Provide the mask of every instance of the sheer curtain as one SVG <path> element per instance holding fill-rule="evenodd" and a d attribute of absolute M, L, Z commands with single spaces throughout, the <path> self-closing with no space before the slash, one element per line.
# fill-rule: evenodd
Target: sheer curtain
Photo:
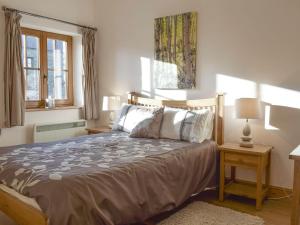
<path fill-rule="evenodd" d="M 4 103 L 5 117 L 5 121 L 4 126 L 8 128 L 14 126 L 24 126 L 25 110 L 25 82 L 24 71 L 22 65 L 21 48 L 22 50 L 21 35 L 21 31 L 20 22 L 21 16 L 15 11 L 5 10 L 5 41 L 4 76 L 4 91 L 5 99 Z"/>
<path fill-rule="evenodd" d="M 84 80 L 84 118 L 87 120 L 94 120 L 99 118 L 99 109 L 100 111 L 99 105 L 98 92 L 97 94 L 98 88 L 98 81 L 97 76 L 95 72 L 95 35 L 96 31 L 86 28 L 82 28 L 82 44 L 83 58 Z"/>

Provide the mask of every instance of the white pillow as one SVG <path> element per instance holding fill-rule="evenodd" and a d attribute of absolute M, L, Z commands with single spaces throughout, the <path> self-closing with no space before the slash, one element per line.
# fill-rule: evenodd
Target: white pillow
<path fill-rule="evenodd" d="M 123 131 L 123 127 L 125 122 L 126 116 L 129 110 L 132 105 L 128 104 L 123 104 L 120 110 L 118 111 L 117 111 L 114 123 L 112 127 L 112 130 L 116 131 L 118 130 Z"/>
<path fill-rule="evenodd" d="M 121 117 L 122 112 L 123 114 L 124 109 L 128 107 L 129 104 L 123 103 L 122 102 L 121 108 L 117 110 L 114 112 L 115 114 L 113 122 L 112 130 L 118 130 L 118 122 L 119 124 Z"/>
<path fill-rule="evenodd" d="M 174 108 L 166 107 L 165 106 L 164 112 L 163 119 L 160 132 L 160 138 L 165 138 L 178 140 L 182 139 L 179 137 L 181 136 L 180 134 L 182 123 L 184 120 L 186 116 L 187 112 L 187 110 Z"/>
<path fill-rule="evenodd" d="M 195 113 L 197 114 L 194 119 L 190 134 L 190 141 L 193 142 L 197 143 L 201 143 L 205 140 L 210 140 L 212 137 L 213 130 L 214 124 L 214 113 L 210 110 L 201 110 Z"/>

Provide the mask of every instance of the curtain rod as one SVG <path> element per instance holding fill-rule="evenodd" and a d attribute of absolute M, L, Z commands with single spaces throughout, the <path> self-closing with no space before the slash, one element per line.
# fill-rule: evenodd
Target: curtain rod
<path fill-rule="evenodd" d="M 27 15 L 40 18 L 51 20 L 67 24 L 80 27 L 85 28 L 87 28 L 97 31 L 97 28 L 93 27 L 86 26 L 70 22 L 54 18 L 40 15 L 28 12 L 15 9 L 11 8 L 10 8 L 3 6 L 2 9 L 4 11 L 8 10 L 11 11 L 15 11 L 21 14 Z"/>

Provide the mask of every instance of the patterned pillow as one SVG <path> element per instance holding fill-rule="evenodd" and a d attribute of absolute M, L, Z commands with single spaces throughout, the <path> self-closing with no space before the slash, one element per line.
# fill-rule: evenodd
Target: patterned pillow
<path fill-rule="evenodd" d="M 207 139 L 211 139 L 213 130 L 213 123 L 214 115 L 211 110 L 205 109 L 189 111 L 181 109 L 166 107 L 165 109 L 164 116 L 160 133 L 160 138 L 166 138 L 185 141 L 200 143 Z"/>
<path fill-rule="evenodd" d="M 201 143 L 205 140 L 210 140 L 212 137 L 213 130 L 214 124 L 214 113 L 210 110 L 199 110 L 201 111 L 197 112 L 193 122 L 193 124 L 191 128 L 189 140 L 190 142 Z"/>
<path fill-rule="evenodd" d="M 138 123 L 132 130 L 129 136 L 135 138 L 159 138 L 160 134 L 160 129 L 163 116 L 164 108 L 160 108 L 158 109 L 154 109 L 152 112 L 152 116 L 147 118 L 146 118 Z"/>
<path fill-rule="evenodd" d="M 161 113 L 163 114 L 163 108 L 151 108 L 147 107 L 132 105 L 124 105 L 121 110 L 118 117 L 113 126 L 113 130 L 125 131 L 126 132 L 131 133 L 132 130 L 140 123 L 146 120 L 147 119 L 151 119 L 157 113 L 155 112 L 161 109 L 162 109 Z M 159 132 L 161 120 L 159 123 L 158 134 Z"/>
<path fill-rule="evenodd" d="M 182 124 L 185 118 L 186 118 L 187 110 L 175 108 L 167 107 L 165 107 L 162 124 L 160 134 L 160 138 L 165 138 L 169 139 L 180 140 L 181 138 L 181 132 Z"/>
<path fill-rule="evenodd" d="M 180 140 L 186 141 L 190 141 L 190 134 L 193 127 L 194 126 L 197 114 L 196 112 L 188 111 L 182 123 L 180 133 Z"/>

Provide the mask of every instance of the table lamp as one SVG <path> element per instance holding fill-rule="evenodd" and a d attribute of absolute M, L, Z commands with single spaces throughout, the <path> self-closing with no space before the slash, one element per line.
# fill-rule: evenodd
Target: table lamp
<path fill-rule="evenodd" d="M 235 104 L 236 112 L 236 117 L 240 119 L 246 119 L 246 123 L 243 129 L 243 135 L 241 138 L 240 146 L 243 147 L 253 148 L 253 144 L 251 134 L 251 128 L 248 122 L 249 119 L 258 119 L 260 115 L 260 104 L 257 98 L 241 98 L 236 100 Z"/>
<path fill-rule="evenodd" d="M 120 96 L 104 96 L 103 99 L 102 111 L 108 111 L 110 112 L 109 117 L 109 127 L 111 128 L 113 125 L 115 118 L 115 111 L 119 110 L 121 105 L 121 103 Z"/>

